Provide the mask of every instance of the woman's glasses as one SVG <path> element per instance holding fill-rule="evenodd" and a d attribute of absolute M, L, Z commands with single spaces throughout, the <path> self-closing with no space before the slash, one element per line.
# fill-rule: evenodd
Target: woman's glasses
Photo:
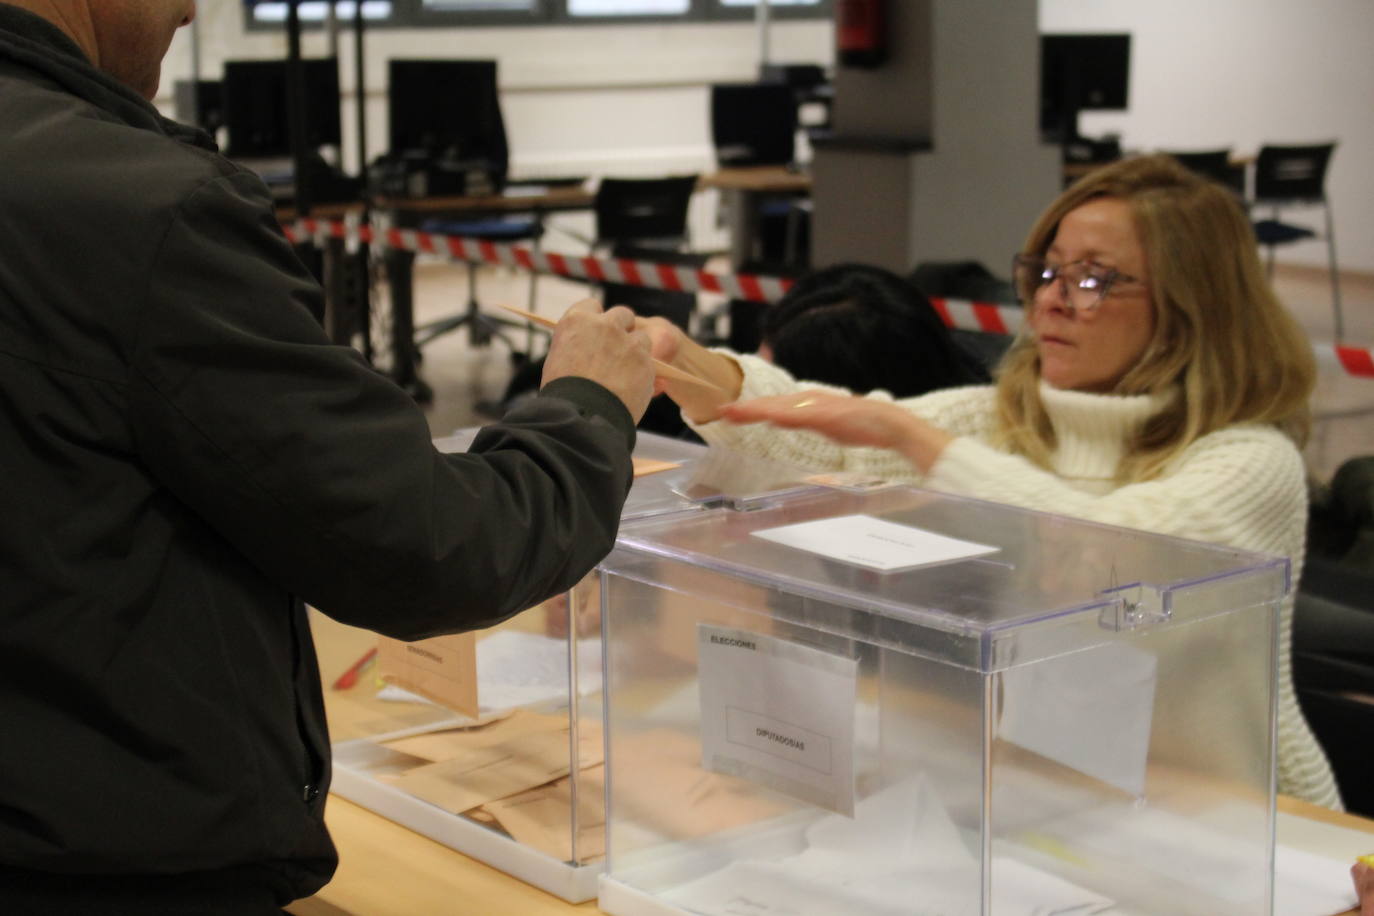
<path fill-rule="evenodd" d="M 1074 311 L 1092 312 L 1097 309 L 1112 287 L 1116 284 L 1140 282 L 1137 278 L 1122 274 L 1115 270 L 1089 261 L 1080 261 L 1062 265 L 1049 264 L 1042 258 L 1018 254 L 1013 260 L 1013 279 L 1016 292 L 1022 304 L 1030 304 L 1038 292 L 1049 284 L 1058 280 L 1062 296 Z"/>

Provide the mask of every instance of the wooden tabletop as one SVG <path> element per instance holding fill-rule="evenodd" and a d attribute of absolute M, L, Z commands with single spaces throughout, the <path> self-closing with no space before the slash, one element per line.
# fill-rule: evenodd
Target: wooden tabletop
<path fill-rule="evenodd" d="M 331 796 L 327 802 L 326 821 L 340 852 L 340 864 L 333 881 L 316 896 L 290 904 L 287 911 L 298 916 L 493 916 L 504 913 L 525 916 L 562 916 L 599 913 L 594 901 L 573 905 L 429 839 L 339 797 Z"/>
<path fill-rule="evenodd" d="M 339 851 L 340 863 L 335 878 L 315 896 L 289 905 L 286 911 L 297 916 L 491 916 L 498 913 L 525 916 L 563 916 L 599 913 L 594 901 L 573 905 L 335 795 L 329 796 L 325 819 Z M 375 635 L 343 625 L 312 611 L 312 630 L 318 650 L 331 732 L 336 741 L 361 735 L 381 716 L 396 713 L 383 709 L 388 705 L 368 698 L 365 691 L 331 689 L 331 684 L 375 643 Z M 1281 795 L 1277 801 L 1280 812 L 1372 835 L 1368 851 L 1374 854 L 1374 820 L 1334 811 Z M 527 613 L 532 625 L 538 621 Z"/>
<path fill-rule="evenodd" d="M 310 209 L 310 218 L 317 219 L 337 220 L 352 214 L 362 213 L 366 208 L 366 204 L 361 201 L 342 202 L 313 204 Z M 294 206 L 275 207 L 275 213 L 279 222 L 283 223 L 294 222 L 297 218 L 297 213 Z"/>
<path fill-rule="evenodd" d="M 763 192 L 805 192 L 812 188 L 812 179 L 810 173 L 789 169 L 783 165 L 727 168 L 702 176 L 697 184 L 701 188 Z"/>
<path fill-rule="evenodd" d="M 584 209 L 592 205 L 596 195 L 581 185 L 553 185 L 541 187 L 520 186 L 513 192 L 509 188 L 506 193 L 475 196 L 440 196 L 419 198 L 387 197 L 378 198 L 375 203 L 377 209 L 414 213 L 475 210 L 513 212 L 537 210 Z"/>
<path fill-rule="evenodd" d="M 562 916 L 599 913 L 594 901 L 572 905 L 334 795 L 328 801 L 326 820 L 340 852 L 340 865 L 334 880 L 316 896 L 290 905 L 286 910 L 296 916 L 400 916 L 428 914 L 447 916 L 491 916 L 495 914 L 520 914 L 524 916 Z M 1278 810 L 1330 824 L 1371 833 L 1371 851 L 1374 851 L 1374 822 L 1280 796 Z"/>

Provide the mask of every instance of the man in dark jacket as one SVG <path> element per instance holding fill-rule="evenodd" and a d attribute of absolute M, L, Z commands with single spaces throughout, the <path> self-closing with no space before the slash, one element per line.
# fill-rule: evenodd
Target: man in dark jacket
<path fill-rule="evenodd" d="M 0 0 L 0 518 L 0 913 L 258 913 L 314 892 L 332 875 L 336 855 L 321 820 L 330 769 L 319 682 L 302 601 L 342 621 L 406 639 L 487 626 L 574 584 L 610 549 L 630 479 L 634 429 L 653 388 L 648 346 L 628 310 L 574 309 L 555 332 L 540 394 L 482 432 L 467 455 L 435 452 L 423 414 L 348 348 L 332 346 L 310 316 L 321 294 L 277 226 L 265 185 L 219 155 L 206 135 L 165 121 L 149 103 L 171 35 L 194 15 L 193 0 Z"/>

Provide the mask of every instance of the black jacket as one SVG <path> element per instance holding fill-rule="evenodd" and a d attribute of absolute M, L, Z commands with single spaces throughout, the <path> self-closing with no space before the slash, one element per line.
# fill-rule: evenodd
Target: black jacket
<path fill-rule="evenodd" d="M 467 455 L 439 455 L 418 407 L 349 349 L 331 345 L 310 315 L 321 294 L 277 226 L 267 190 L 256 177 L 222 158 L 205 135 L 165 120 L 143 100 L 89 65 L 73 42 L 39 18 L 0 2 L 0 634 L 0 892 L 9 872 L 129 876 L 218 871 L 270 882 L 280 900 L 311 893 L 329 879 L 336 857 L 321 820 L 329 763 L 319 681 L 301 600 L 342 621 L 406 639 L 487 626 L 572 585 L 609 550 L 631 478 L 632 418 L 607 390 L 585 379 L 562 379 L 480 435 Z"/>

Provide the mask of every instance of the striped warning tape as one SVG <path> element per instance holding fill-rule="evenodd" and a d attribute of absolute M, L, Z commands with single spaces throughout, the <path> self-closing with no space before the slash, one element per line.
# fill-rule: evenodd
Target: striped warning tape
<path fill-rule="evenodd" d="M 496 264 L 592 282 L 609 282 L 683 292 L 708 292 L 750 301 L 772 302 L 782 297 L 791 284 L 790 279 L 746 274 L 721 274 L 697 268 L 636 259 L 577 256 L 541 251 L 527 246 L 395 228 L 378 231 L 370 225 L 349 225 L 340 221 L 303 219 L 284 228 L 289 239 L 295 243 L 309 239 L 318 246 L 331 239 L 372 243 L 379 238 L 392 248 L 443 257 L 453 261 Z"/>
<path fill-rule="evenodd" d="M 380 236 L 388 247 L 447 258 L 453 261 L 496 264 L 592 282 L 609 282 L 683 292 L 711 292 L 737 299 L 767 303 L 779 300 L 791 285 L 790 279 L 747 274 L 721 274 L 695 268 L 644 260 L 567 255 L 541 251 L 525 246 L 395 228 L 379 231 L 370 225 L 349 221 L 301 219 L 283 228 L 291 242 L 311 241 L 318 246 L 333 238 L 351 243 L 374 243 Z M 947 327 L 998 334 L 1016 334 L 1023 324 L 1024 311 L 1018 306 L 934 297 L 931 301 Z M 1318 362 L 1353 376 L 1374 378 L 1374 350 L 1326 343 L 1313 345 Z"/>

